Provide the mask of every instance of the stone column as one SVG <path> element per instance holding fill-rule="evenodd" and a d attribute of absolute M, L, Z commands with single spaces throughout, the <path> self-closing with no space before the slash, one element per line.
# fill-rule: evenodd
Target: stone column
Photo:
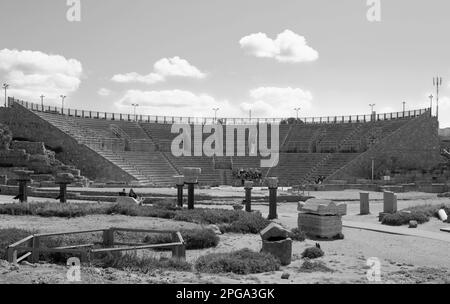
<path fill-rule="evenodd" d="M 384 203 L 384 208 L 383 212 L 386 213 L 393 213 L 397 212 L 397 197 L 395 193 L 389 191 L 385 191 L 383 195 Z"/>
<path fill-rule="evenodd" d="M 30 176 L 33 172 L 34 171 L 22 170 L 18 170 L 13 172 L 18 175 L 17 181 L 19 182 L 19 193 L 15 198 L 19 199 L 20 202 L 27 202 L 28 195 L 27 190 L 27 185 L 31 180 Z"/>
<path fill-rule="evenodd" d="M 184 176 L 180 175 L 178 176 L 174 176 L 176 182 L 177 192 L 177 206 L 181 208 L 183 207 L 183 196 L 184 180 Z"/>
<path fill-rule="evenodd" d="M 360 192 L 360 215 L 366 215 L 370 214 L 369 199 L 369 193 L 367 192 Z"/>
<path fill-rule="evenodd" d="M 72 183 L 74 181 L 74 177 L 72 174 L 68 173 L 58 173 L 55 182 L 60 185 L 60 193 L 58 197 L 61 203 L 66 203 L 67 201 L 67 185 Z"/>
<path fill-rule="evenodd" d="M 253 181 L 245 181 L 244 185 L 245 191 L 245 211 L 247 212 L 251 212 L 251 193 L 253 186 Z"/>
<path fill-rule="evenodd" d="M 201 168 L 196 168 L 186 167 L 184 168 L 183 169 L 184 177 L 184 181 L 188 186 L 188 209 L 194 209 L 194 200 L 195 202 L 194 195 L 194 188 L 197 183 L 198 185 L 198 178 L 201 173 Z"/>
<path fill-rule="evenodd" d="M 269 177 L 271 178 L 267 178 L 269 191 L 269 214 L 268 218 L 269 220 L 276 219 L 277 217 L 277 194 L 278 182 L 278 178 L 274 177 Z"/>

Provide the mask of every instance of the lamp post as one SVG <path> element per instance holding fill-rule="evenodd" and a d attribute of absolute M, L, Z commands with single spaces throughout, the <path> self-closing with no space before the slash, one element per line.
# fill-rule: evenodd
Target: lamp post
<path fill-rule="evenodd" d="M 40 96 L 41 102 L 41 111 L 45 110 L 44 109 L 44 105 L 43 101 L 45 97 L 46 96 L 42 95 Z"/>
<path fill-rule="evenodd" d="M 369 104 L 369 105 L 371 108 L 371 121 L 375 121 L 376 120 L 375 117 L 374 110 L 374 106 L 377 104 Z"/>
<path fill-rule="evenodd" d="M 299 106 L 298 108 L 294 108 L 294 109 L 296 112 L 296 118 L 298 122 L 299 116 L 299 112 L 301 108 Z"/>
<path fill-rule="evenodd" d="M 432 114 L 432 108 L 433 100 L 434 96 L 431 94 L 428 96 L 430 100 L 430 106 L 431 116 Z"/>
<path fill-rule="evenodd" d="M 132 104 L 132 105 L 134 109 L 134 120 L 136 121 L 137 120 L 136 117 L 136 108 L 140 105 L 138 104 Z"/>
<path fill-rule="evenodd" d="M 67 96 L 63 95 L 60 95 L 62 104 L 61 113 L 62 114 L 63 114 L 64 108 L 64 101 Z"/>
<path fill-rule="evenodd" d="M 371 108 L 371 113 L 373 113 L 374 106 L 377 104 L 369 104 L 369 105 Z"/>
<path fill-rule="evenodd" d="M 7 107 L 7 89 L 9 88 L 9 84 L 5 83 L 3 84 L 3 88 L 5 92 L 5 102 L 4 106 Z"/>
<path fill-rule="evenodd" d="M 405 112 L 405 106 L 406 102 L 404 101 L 402 102 L 403 106 L 403 115 Z"/>
<path fill-rule="evenodd" d="M 212 109 L 214 112 L 214 123 L 216 123 L 217 119 L 217 111 L 221 108 L 214 108 Z"/>

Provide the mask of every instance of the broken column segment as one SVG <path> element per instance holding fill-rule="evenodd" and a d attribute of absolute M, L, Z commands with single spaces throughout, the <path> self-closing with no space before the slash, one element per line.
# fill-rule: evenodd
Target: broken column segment
<path fill-rule="evenodd" d="M 261 251 L 269 253 L 273 255 L 279 259 L 282 265 L 288 265 L 291 263 L 292 251 L 292 240 L 289 236 L 289 231 L 280 225 L 275 223 L 270 223 L 267 227 L 263 229 L 260 233 L 262 240 L 262 247 Z"/>
<path fill-rule="evenodd" d="M 198 177 L 200 176 L 201 172 L 201 168 L 198 168 L 186 167 L 184 168 L 183 169 L 184 177 L 184 181 L 188 186 L 188 209 L 194 209 L 194 188 L 197 183 L 198 185 Z"/>
<path fill-rule="evenodd" d="M 55 183 L 60 185 L 60 191 L 59 196 L 55 199 L 59 199 L 61 203 L 66 203 L 67 201 L 67 185 L 72 183 L 74 180 L 74 176 L 70 173 L 58 173 L 56 178 Z"/>
<path fill-rule="evenodd" d="M 244 182 L 245 194 L 245 211 L 247 212 L 251 212 L 251 192 L 253 188 L 253 181 L 246 181 Z"/>
<path fill-rule="evenodd" d="M 30 175 L 35 172 L 32 171 L 24 170 L 18 170 L 13 172 L 18 176 L 16 180 L 18 181 L 19 185 L 19 194 L 13 199 L 19 199 L 20 202 L 27 202 L 28 196 L 27 185 L 31 180 Z"/>
<path fill-rule="evenodd" d="M 342 203 L 337 204 L 329 200 L 314 199 L 310 199 L 304 203 L 300 203 L 298 207 L 298 228 L 303 231 L 309 236 L 315 238 L 342 238 L 342 216 L 346 214 L 347 206 L 346 204 Z"/>
<path fill-rule="evenodd" d="M 268 218 L 269 220 L 276 219 L 277 217 L 277 198 L 278 178 L 276 177 L 268 177 L 267 180 L 269 191 L 269 214 Z"/>

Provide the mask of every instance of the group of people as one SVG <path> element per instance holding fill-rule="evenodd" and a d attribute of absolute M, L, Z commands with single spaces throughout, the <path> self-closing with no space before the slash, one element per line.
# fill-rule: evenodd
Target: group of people
<path fill-rule="evenodd" d="M 128 196 L 134 198 L 134 199 L 138 199 L 138 196 L 137 195 L 132 188 L 131 188 L 128 194 Z M 127 194 L 125 188 L 120 192 L 119 191 L 119 196 L 127 196 Z"/>
<path fill-rule="evenodd" d="M 322 184 L 324 181 L 325 180 L 325 176 L 321 175 L 322 176 L 318 176 L 315 181 L 316 184 Z"/>

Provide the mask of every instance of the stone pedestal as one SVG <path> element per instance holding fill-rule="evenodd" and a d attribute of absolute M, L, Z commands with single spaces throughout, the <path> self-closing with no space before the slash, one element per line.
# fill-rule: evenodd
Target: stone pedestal
<path fill-rule="evenodd" d="M 13 172 L 18 176 L 17 180 L 19 184 L 19 193 L 15 198 L 15 199 L 19 199 L 20 202 L 27 202 L 28 196 L 27 189 L 27 185 L 31 180 L 30 176 L 33 172 L 34 171 L 22 170 L 18 170 Z"/>
<path fill-rule="evenodd" d="M 370 214 L 369 197 L 369 193 L 367 192 L 360 192 L 360 215 L 366 215 Z"/>
<path fill-rule="evenodd" d="M 181 208 L 182 206 L 183 208 L 183 196 L 184 180 L 184 176 L 180 175 L 182 176 L 174 176 L 176 182 L 177 192 L 177 206 Z"/>
<path fill-rule="evenodd" d="M 267 180 L 269 191 L 269 213 L 268 218 L 269 220 L 276 219 L 277 217 L 277 194 L 278 182 L 278 178 L 274 177 L 269 177 L 271 178 L 267 178 Z"/>
<path fill-rule="evenodd" d="M 247 212 L 251 212 L 251 193 L 253 186 L 253 182 L 251 181 L 247 181 L 244 183 L 245 193 L 245 211 Z"/>
<path fill-rule="evenodd" d="M 68 173 L 59 173 L 56 178 L 55 183 L 60 185 L 60 193 L 58 197 L 61 203 L 66 203 L 67 201 L 67 185 L 72 183 L 74 181 L 74 177 L 72 174 Z"/>
<path fill-rule="evenodd" d="M 194 188 L 195 186 L 198 182 L 198 178 L 201 173 L 201 168 L 197 168 L 185 167 L 186 168 L 183 168 L 184 177 L 184 181 L 186 185 L 187 183 L 188 189 L 188 209 L 194 209 L 194 200 L 195 202 L 194 193 Z"/>

